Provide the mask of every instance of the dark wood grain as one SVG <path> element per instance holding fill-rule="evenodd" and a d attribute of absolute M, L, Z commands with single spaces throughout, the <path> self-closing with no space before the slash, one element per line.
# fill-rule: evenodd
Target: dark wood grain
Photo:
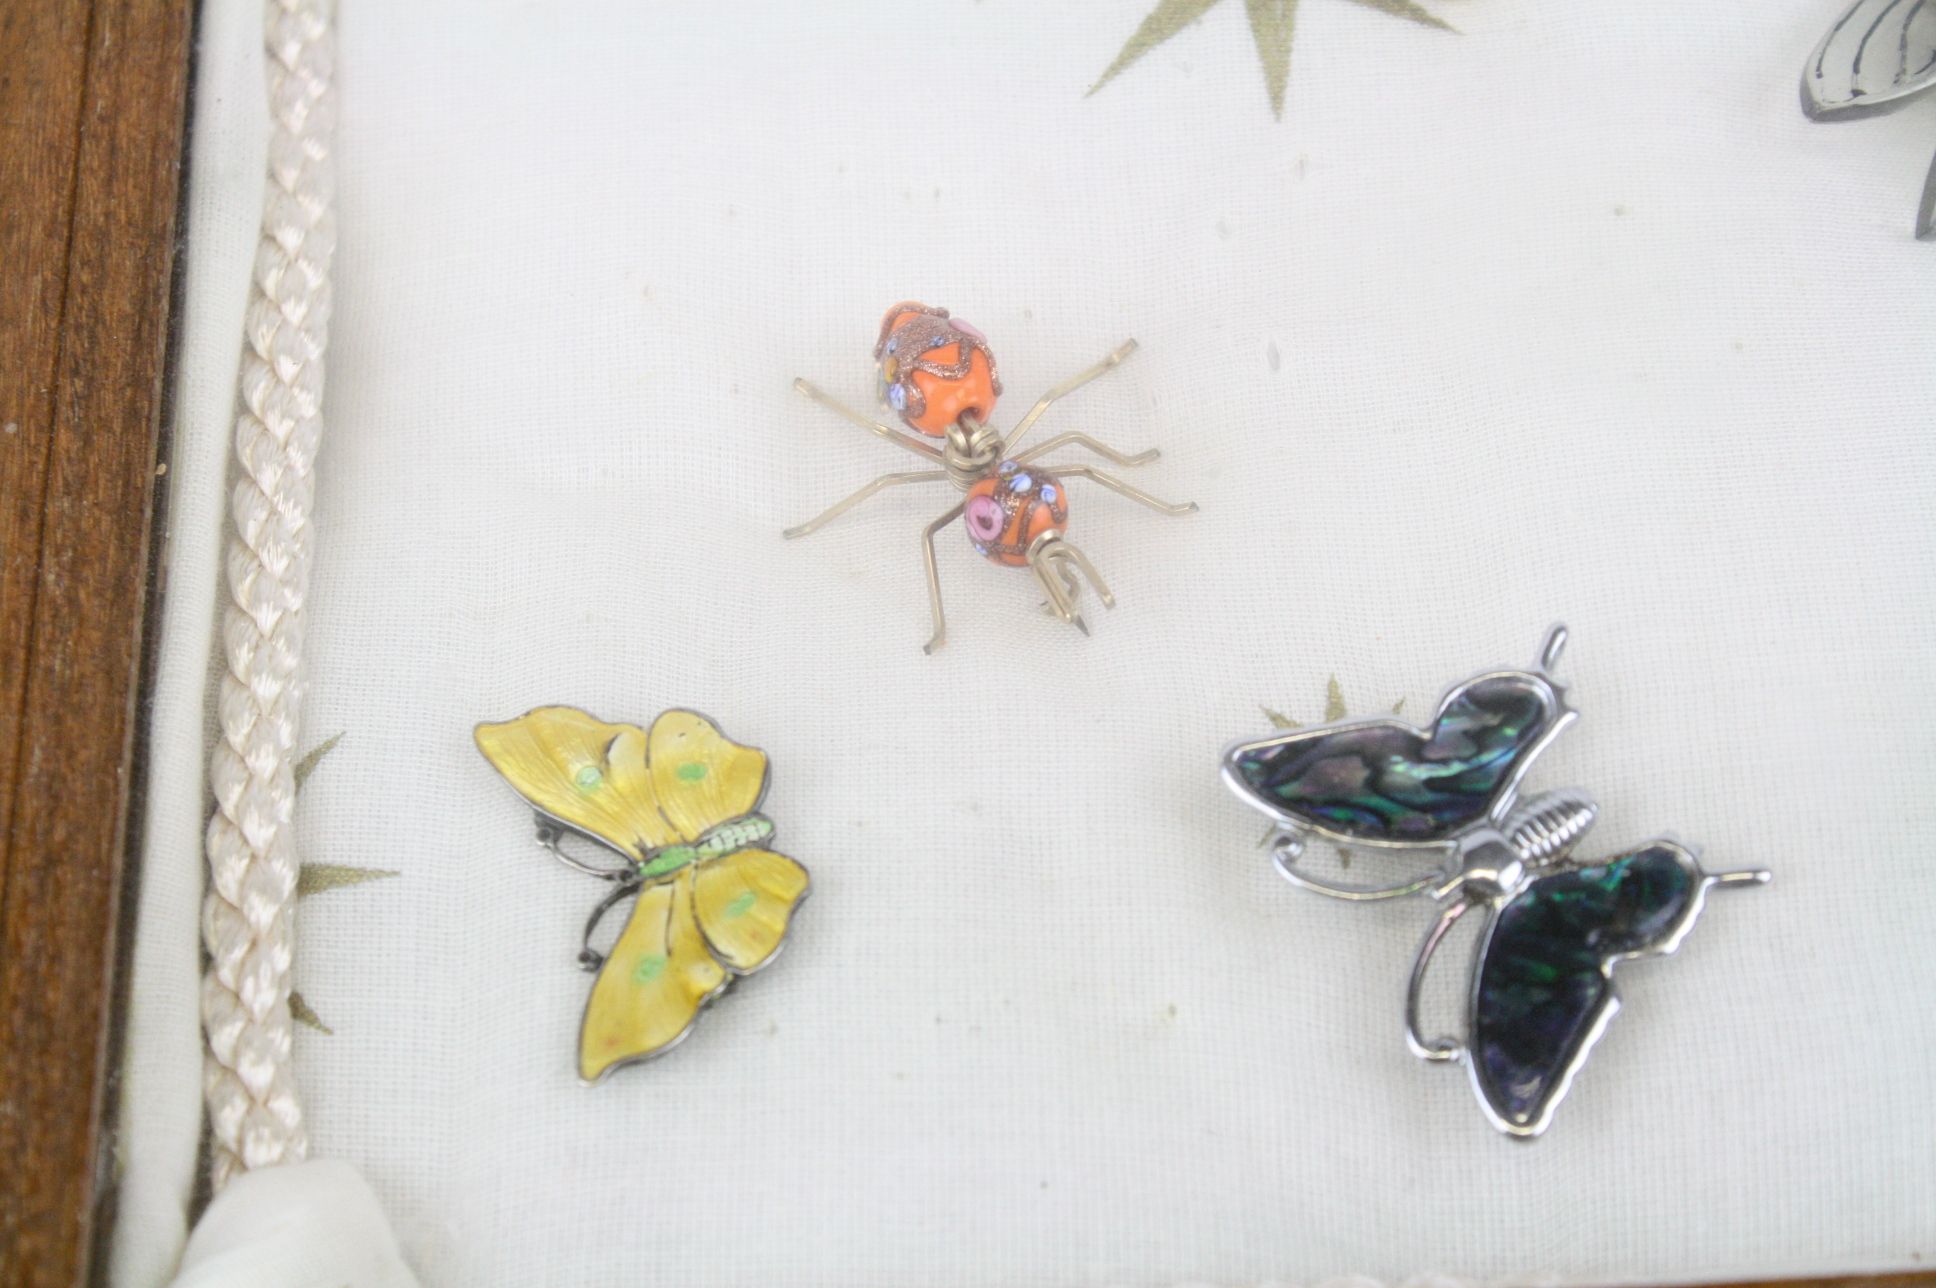
<path fill-rule="evenodd" d="M 0 473 L 0 1035 L 0 1283 L 12 1288 L 78 1284 L 87 1277 L 103 1157 L 101 1147 L 118 910 L 129 824 L 132 731 L 139 688 L 184 122 L 191 16 L 188 0 L 7 0 L 0 4 Z"/>
<path fill-rule="evenodd" d="M 1929 1288 L 1936 1283 L 1936 1270 L 1881 1274 L 1751 1281 L 1711 1286 L 1713 1288 Z"/>

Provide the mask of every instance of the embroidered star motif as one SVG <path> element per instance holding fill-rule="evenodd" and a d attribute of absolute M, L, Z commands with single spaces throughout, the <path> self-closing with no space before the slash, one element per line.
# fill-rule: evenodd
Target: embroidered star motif
<path fill-rule="evenodd" d="M 334 864 L 304 863 L 299 869 L 296 893 L 299 898 L 401 875 L 396 871 Z M 332 750 L 342 741 L 344 734 L 339 732 L 303 755 L 292 769 L 295 790 L 299 792 Z M 334 1031 L 318 1014 L 299 991 L 292 989 L 288 999 L 291 1019 L 325 1035 L 333 1035 Z"/>
<path fill-rule="evenodd" d="M 1295 16 L 1299 0 L 1245 0 L 1252 34 L 1266 83 L 1274 116 L 1281 119 L 1285 91 L 1288 80 Z M 1088 93 L 1094 94 L 1135 61 L 1188 26 L 1218 4 L 1220 0 L 1160 0 Z M 1360 5 L 1448 32 L 1455 29 L 1414 0 L 1352 0 Z"/>

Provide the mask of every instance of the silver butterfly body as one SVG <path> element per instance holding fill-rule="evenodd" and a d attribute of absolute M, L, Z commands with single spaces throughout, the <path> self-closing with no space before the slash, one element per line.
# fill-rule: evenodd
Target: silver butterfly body
<path fill-rule="evenodd" d="M 1936 0 L 1855 0 L 1830 28 L 1808 59 L 1802 78 L 1803 109 L 1814 120 L 1849 119 L 1894 109 L 1936 86 Z M 1936 238 L 1936 158 L 1932 160 L 1919 207 L 1915 233 L 1921 238 Z"/>

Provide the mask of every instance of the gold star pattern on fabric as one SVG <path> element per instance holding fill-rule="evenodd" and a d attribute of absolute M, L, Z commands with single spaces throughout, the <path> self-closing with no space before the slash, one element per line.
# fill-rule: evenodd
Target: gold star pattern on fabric
<path fill-rule="evenodd" d="M 1265 79 L 1274 116 L 1281 119 L 1289 71 L 1298 0 L 1245 0 L 1252 36 Z M 1217 5 L 1221 0 L 1159 0 L 1088 93 L 1093 95 L 1142 56 L 1179 33 Z M 1456 30 L 1414 0 L 1352 0 L 1355 4 L 1448 32 Z"/>
<path fill-rule="evenodd" d="M 300 898 L 398 876 L 399 871 L 334 864 L 306 863 L 300 866 L 296 894 Z M 294 787 L 298 793 L 328 755 L 342 741 L 344 734 L 339 732 L 303 755 L 293 769 Z M 334 1035 L 334 1029 L 324 1022 L 300 992 L 292 989 L 288 1000 L 292 1019 L 324 1035 Z"/>

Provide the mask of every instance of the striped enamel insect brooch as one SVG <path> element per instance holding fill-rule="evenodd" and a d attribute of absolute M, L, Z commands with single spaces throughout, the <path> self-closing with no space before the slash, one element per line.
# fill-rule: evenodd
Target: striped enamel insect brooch
<path fill-rule="evenodd" d="M 775 825 L 758 811 L 768 780 L 768 760 L 761 750 L 733 742 L 702 714 L 676 709 L 662 713 L 647 732 L 634 725 L 605 723 L 575 707 L 543 707 L 511 721 L 476 726 L 478 749 L 536 813 L 538 842 L 567 866 L 613 884 L 586 924 L 578 963 L 596 974 L 579 1033 L 579 1074 L 590 1085 L 615 1068 L 662 1054 L 687 1037 L 702 1008 L 726 992 L 734 980 L 769 965 L 780 952 L 796 909 L 810 891 L 805 867 L 770 848 Z M 591 944 L 605 916 L 625 899 L 633 900 L 630 918 L 608 952 Z M 564 849 L 567 835 L 595 843 L 605 851 L 604 861 L 589 860 Z"/>
<path fill-rule="evenodd" d="M 1563 626 L 1552 629 L 1534 669 L 1500 669 L 1469 678 L 1446 692 L 1428 729 L 1391 718 L 1344 721 L 1232 745 L 1223 755 L 1222 774 L 1236 795 L 1274 820 L 1273 859 L 1291 883 L 1333 898 L 1363 902 L 1425 893 L 1444 906 L 1414 955 L 1404 1018 L 1409 1047 L 1422 1060 L 1465 1064 L 1482 1109 L 1498 1130 L 1522 1140 L 1541 1135 L 1588 1054 L 1619 1008 L 1612 972 L 1619 962 L 1673 953 L 1699 916 L 1709 891 L 1767 882 L 1767 870 L 1704 873 L 1694 849 L 1664 836 L 1590 864 L 1570 855 L 1597 815 L 1593 801 L 1577 790 L 1558 790 L 1518 802 L 1517 785 L 1538 754 L 1576 717 L 1551 674 L 1567 639 Z M 1485 917 L 1464 1001 L 1464 1037 L 1427 1039 L 1420 1034 L 1419 1002 L 1431 958 L 1459 918 L 1475 908 Z M 1394 885 L 1344 885 L 1297 866 L 1311 836 L 1350 851 L 1435 851 L 1440 865 Z"/>
<path fill-rule="evenodd" d="M 892 428 L 842 404 L 803 378 L 794 381 L 798 391 L 936 467 L 881 475 L 817 516 L 783 533 L 789 539 L 808 535 L 888 487 L 950 482 L 964 498 L 925 527 L 921 543 L 931 609 L 932 635 L 923 650 L 931 654 L 945 642 L 946 628 L 934 547 L 935 535 L 961 518 L 973 549 L 994 564 L 1032 570 L 1052 615 L 1088 633 L 1077 604 L 1085 578 L 1106 608 L 1114 607 L 1114 596 L 1083 552 L 1065 538 L 1070 512 L 1066 479 L 1084 479 L 1167 516 L 1195 512 L 1196 503 L 1167 504 L 1113 475 L 1088 465 L 1045 466 L 1040 459 L 1058 448 L 1079 447 L 1119 466 L 1136 467 L 1157 459 L 1157 448 L 1126 455 L 1081 432 L 1064 432 L 1018 453 L 1015 448 L 1052 403 L 1118 366 L 1137 346 L 1131 339 L 1096 364 L 1043 395 L 1005 438 L 988 423 L 1002 389 L 992 351 L 980 330 L 942 309 L 906 301 L 885 315 L 874 351 L 879 398 L 914 434 Z"/>
<path fill-rule="evenodd" d="M 1804 67 L 1801 98 L 1805 112 L 1814 120 L 1852 119 L 1898 108 L 1913 98 L 1936 89 L 1936 7 L 1923 0 L 1854 0 L 1823 36 Z M 1936 239 L 1936 162 L 1934 158 L 1924 184 L 1915 227 L 1918 238 Z"/>

